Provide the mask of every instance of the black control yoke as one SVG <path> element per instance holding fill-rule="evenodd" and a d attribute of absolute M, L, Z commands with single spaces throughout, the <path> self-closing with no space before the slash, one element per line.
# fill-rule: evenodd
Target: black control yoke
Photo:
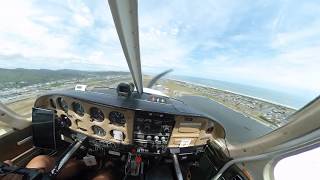
<path fill-rule="evenodd" d="M 74 141 L 61 156 L 56 162 L 56 163 L 53 169 L 51 170 L 50 175 L 52 177 L 56 177 L 64 166 L 76 151 L 80 148 L 82 144 L 85 140 L 88 137 L 84 135 L 79 135 L 81 136 L 78 136 L 77 140 Z"/>

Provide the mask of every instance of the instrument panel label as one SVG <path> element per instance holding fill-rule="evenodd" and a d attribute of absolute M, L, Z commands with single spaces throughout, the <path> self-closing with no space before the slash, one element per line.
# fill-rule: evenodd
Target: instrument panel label
<path fill-rule="evenodd" d="M 190 139 L 181 139 L 181 141 L 179 147 L 186 147 L 190 145 L 192 140 Z"/>

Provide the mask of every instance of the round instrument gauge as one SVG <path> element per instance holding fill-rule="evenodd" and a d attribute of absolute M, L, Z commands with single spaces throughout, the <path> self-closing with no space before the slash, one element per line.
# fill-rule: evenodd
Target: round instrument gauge
<path fill-rule="evenodd" d="M 60 118 L 60 125 L 63 127 L 70 127 L 72 124 L 71 120 L 65 115 L 61 115 Z"/>
<path fill-rule="evenodd" d="M 98 121 L 98 122 L 102 122 L 104 119 L 104 114 L 99 108 L 93 107 L 91 108 L 90 109 L 90 115 L 92 119 Z"/>
<path fill-rule="evenodd" d="M 110 111 L 109 118 L 111 124 L 124 125 L 126 122 L 125 118 L 123 113 L 115 111 L 112 111 L 111 113 Z"/>
<path fill-rule="evenodd" d="M 111 129 L 110 134 L 115 140 L 122 141 L 125 139 L 125 135 L 122 131 L 116 130 L 112 130 Z"/>
<path fill-rule="evenodd" d="M 106 131 L 102 128 L 99 126 L 95 125 L 94 124 L 91 128 L 94 134 L 102 137 L 106 135 Z"/>
<path fill-rule="evenodd" d="M 62 110 L 66 112 L 68 111 L 68 105 L 65 100 L 61 97 L 60 96 L 57 100 L 57 103 Z"/>
<path fill-rule="evenodd" d="M 80 116 L 83 116 L 84 114 L 84 110 L 83 106 L 79 103 L 77 102 L 73 102 L 72 105 L 73 111 Z"/>

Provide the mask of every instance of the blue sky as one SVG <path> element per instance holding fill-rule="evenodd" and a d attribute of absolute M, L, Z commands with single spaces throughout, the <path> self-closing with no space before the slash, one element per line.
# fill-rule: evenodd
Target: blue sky
<path fill-rule="evenodd" d="M 152 0 L 139 0 L 139 17 L 141 56 L 143 71 L 147 73 L 156 73 L 170 68 L 174 69 L 174 74 L 202 77 L 213 79 L 222 80 L 286 91 L 291 93 L 308 94 L 314 96 L 320 93 L 320 2 L 316 0 L 307 0 L 303 1 L 293 0 L 217 0 L 197 1 L 187 0 L 183 1 L 167 0 L 158 1 Z M 0 11 L 0 67 L 9 68 L 21 67 L 26 68 L 37 68 L 60 69 L 65 68 L 85 70 L 128 70 L 114 26 L 109 8 L 106 0 L 85 1 L 71 0 L 67 1 L 27 0 L 10 0 L 1 2 Z"/>

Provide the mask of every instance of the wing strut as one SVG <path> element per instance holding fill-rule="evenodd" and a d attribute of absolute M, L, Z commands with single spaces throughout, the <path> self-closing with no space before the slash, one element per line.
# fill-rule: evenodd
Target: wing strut
<path fill-rule="evenodd" d="M 143 93 L 143 85 L 141 67 L 140 57 L 139 38 L 138 15 L 138 5 L 137 0 L 108 0 L 111 11 L 113 18 L 117 31 L 121 44 L 122 48 L 128 64 L 133 80 L 137 89 L 138 93 Z"/>

